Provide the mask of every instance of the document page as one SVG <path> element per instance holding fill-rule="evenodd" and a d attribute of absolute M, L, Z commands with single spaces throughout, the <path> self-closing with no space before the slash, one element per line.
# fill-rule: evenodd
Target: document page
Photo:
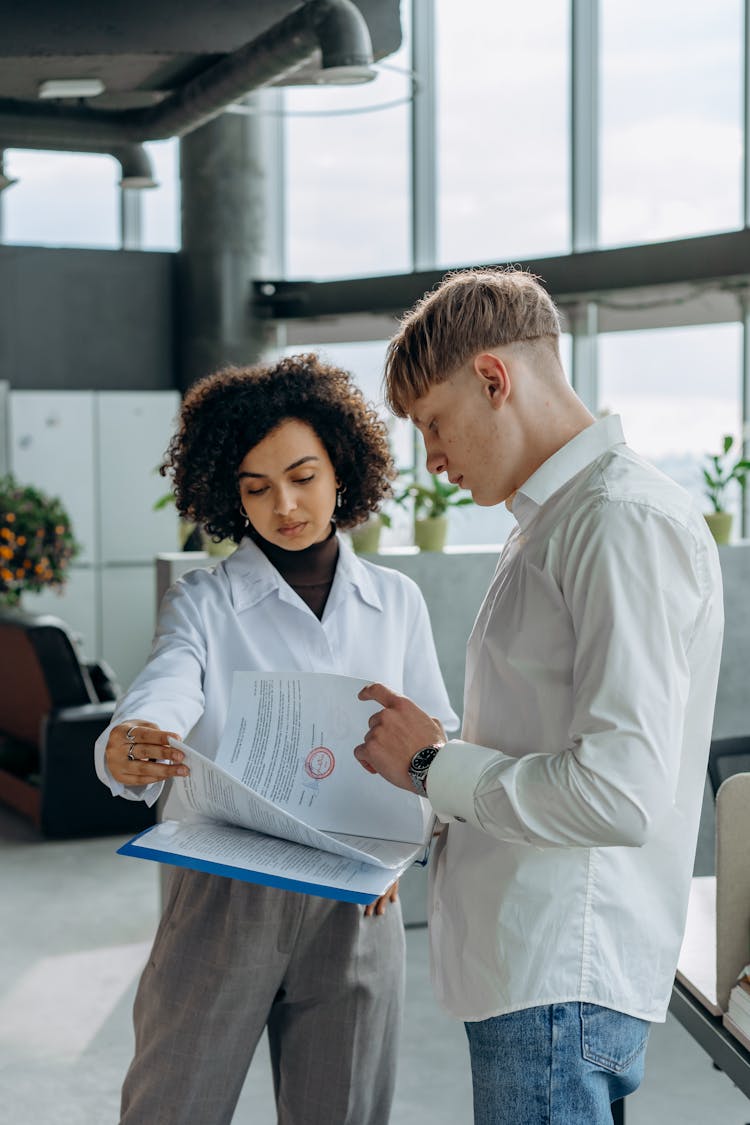
<path fill-rule="evenodd" d="M 183 803 L 199 816 L 210 816 L 220 821 L 328 852 L 357 861 L 365 861 L 383 868 L 392 869 L 415 858 L 421 851 L 420 843 L 385 841 L 358 836 L 345 839 L 324 833 L 261 797 L 228 774 L 221 766 L 181 743 L 171 740 L 183 750 L 190 773 L 187 777 L 176 778 L 173 784 L 181 788 Z M 202 822 L 199 826 L 201 831 L 207 826 Z"/>
<path fill-rule="evenodd" d="M 119 849 L 121 854 L 194 868 L 269 885 L 356 902 L 370 902 L 385 892 L 407 867 L 406 863 L 394 870 L 387 870 L 293 843 L 244 830 L 215 824 L 165 821 L 139 835 Z"/>
<path fill-rule="evenodd" d="M 215 762 L 267 801 L 321 831 L 416 843 L 424 842 L 433 816 L 428 802 L 365 771 L 353 755 L 353 748 L 362 741 L 370 715 L 380 709 L 378 704 L 358 701 L 357 694 L 367 681 L 337 675 L 297 672 L 287 674 L 238 672 L 234 676 L 228 719 Z"/>

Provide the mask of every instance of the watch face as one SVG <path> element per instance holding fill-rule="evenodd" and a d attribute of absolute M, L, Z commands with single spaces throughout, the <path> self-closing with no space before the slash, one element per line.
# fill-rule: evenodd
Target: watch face
<path fill-rule="evenodd" d="M 434 746 L 428 746 L 418 751 L 413 757 L 409 768 L 415 772 L 423 771 L 429 766 L 437 754 L 439 748 Z"/>

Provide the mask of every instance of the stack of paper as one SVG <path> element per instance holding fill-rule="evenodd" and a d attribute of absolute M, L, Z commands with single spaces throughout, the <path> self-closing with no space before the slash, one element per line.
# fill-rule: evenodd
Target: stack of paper
<path fill-rule="evenodd" d="M 414 862 L 424 858 L 434 821 L 429 803 L 364 771 L 352 754 L 378 704 L 360 702 L 356 695 L 366 681 L 334 675 L 307 673 L 276 674 L 235 672 L 228 720 L 214 761 L 177 741 L 191 774 L 174 781 L 193 817 L 186 821 L 167 821 L 148 829 L 119 849 L 119 853 L 361 904 L 374 901 Z"/>
<path fill-rule="evenodd" d="M 738 982 L 730 992 L 728 1014 L 732 1020 L 746 1035 L 750 1037 L 750 964 L 744 970 Z"/>

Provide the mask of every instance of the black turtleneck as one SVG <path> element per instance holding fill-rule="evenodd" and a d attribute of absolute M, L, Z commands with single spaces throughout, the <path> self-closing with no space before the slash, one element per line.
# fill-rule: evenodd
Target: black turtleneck
<path fill-rule="evenodd" d="M 259 536 L 254 536 L 254 541 L 287 583 L 309 607 L 320 620 L 333 582 L 337 563 L 339 546 L 334 527 L 329 536 L 324 540 L 298 551 L 286 549 L 275 545 Z"/>

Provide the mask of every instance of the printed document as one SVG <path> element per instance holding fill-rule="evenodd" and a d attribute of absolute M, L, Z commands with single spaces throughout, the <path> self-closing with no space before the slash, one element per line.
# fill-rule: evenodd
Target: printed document
<path fill-rule="evenodd" d="M 164 822 L 142 833 L 120 849 L 121 853 L 350 901 L 373 902 L 426 850 L 434 819 L 428 802 L 363 770 L 352 750 L 362 739 L 369 717 L 380 705 L 357 700 L 357 694 L 366 681 L 335 675 L 297 672 L 288 674 L 239 672 L 234 675 L 228 718 L 214 761 L 178 741 L 171 743 L 183 751 L 191 774 L 172 783 L 182 787 L 182 802 L 193 811 L 191 820 Z"/>

